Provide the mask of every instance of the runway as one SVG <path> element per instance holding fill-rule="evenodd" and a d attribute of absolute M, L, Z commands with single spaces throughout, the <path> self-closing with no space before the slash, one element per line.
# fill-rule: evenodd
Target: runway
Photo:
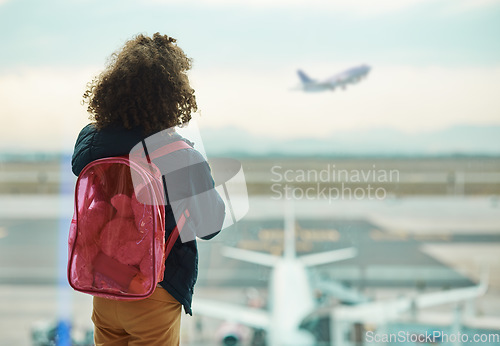
<path fill-rule="evenodd" d="M 338 201 L 332 204 L 321 201 L 293 201 L 298 255 L 355 246 L 360 254 L 352 259 L 316 268 L 311 274 L 324 279 L 335 280 L 366 293 L 417 289 L 470 286 L 476 278 L 470 266 L 475 264 L 472 250 L 487 244 L 492 254 L 489 259 L 491 273 L 499 273 L 498 256 L 492 255 L 500 253 L 500 209 L 490 197 L 453 198 L 447 197 L 416 197 L 379 201 Z M 58 287 L 57 283 L 66 264 L 60 262 L 60 231 L 72 216 L 72 196 L 13 196 L 1 195 L 0 200 L 0 335 L 0 345 L 29 345 L 30 331 L 36 321 L 55 320 L 62 310 L 67 308 L 75 323 L 83 328 L 90 328 L 90 296 L 72 292 L 68 286 Z M 196 288 L 197 294 L 206 295 L 209 291 L 212 298 L 225 299 L 232 294 L 236 299 L 243 299 L 244 288 L 255 287 L 265 293 L 268 283 L 270 269 L 225 258 L 220 251 L 223 246 L 232 246 L 280 255 L 282 251 L 284 200 L 272 200 L 268 195 L 250 198 L 250 211 L 241 222 L 224 230 L 211 241 L 199 241 L 199 278 Z M 481 299 L 490 303 L 482 305 L 484 310 L 497 315 L 499 310 L 492 309 L 500 299 L 497 278 L 492 274 L 492 287 L 488 295 Z M 442 252 L 441 247 L 469 249 L 467 260 L 462 256 L 454 256 L 454 251 Z M 61 307 L 61 292 L 66 296 L 69 307 Z M 193 328 L 193 320 L 186 319 L 185 328 Z M 466 264 L 470 271 L 462 269 Z"/>

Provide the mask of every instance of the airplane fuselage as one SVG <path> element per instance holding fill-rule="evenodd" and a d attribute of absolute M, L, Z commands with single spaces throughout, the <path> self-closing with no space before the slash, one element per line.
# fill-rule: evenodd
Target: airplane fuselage
<path fill-rule="evenodd" d="M 268 339 L 270 345 L 284 346 L 301 346 L 314 345 L 314 336 L 307 331 L 299 329 L 300 324 L 305 316 L 309 314 L 315 307 L 315 303 L 313 300 L 313 293 L 309 281 L 305 265 L 295 258 L 280 258 L 277 263 L 273 272 L 270 283 L 271 295 L 269 300 L 271 304 L 270 308 L 272 329 L 268 330 Z"/>
<path fill-rule="evenodd" d="M 325 80 L 320 80 L 320 81 L 313 79 L 306 75 L 303 71 L 299 70 L 297 72 L 301 81 L 301 87 L 303 91 L 310 92 L 319 92 L 328 90 L 332 91 L 339 87 L 343 89 L 349 84 L 357 82 L 366 76 L 370 71 L 371 67 L 367 65 L 362 65 L 353 67 L 335 75 Z"/>

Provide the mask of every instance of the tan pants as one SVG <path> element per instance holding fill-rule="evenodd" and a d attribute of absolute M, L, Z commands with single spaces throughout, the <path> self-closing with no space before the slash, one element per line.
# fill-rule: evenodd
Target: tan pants
<path fill-rule="evenodd" d="M 174 346 L 179 345 L 180 335 L 181 304 L 170 295 L 166 290 L 158 287 L 152 295 L 147 299 L 135 301 L 121 301 L 94 297 L 92 320 L 94 324 L 94 341 L 96 346 L 152 346 L 156 345 L 167 346 Z"/>

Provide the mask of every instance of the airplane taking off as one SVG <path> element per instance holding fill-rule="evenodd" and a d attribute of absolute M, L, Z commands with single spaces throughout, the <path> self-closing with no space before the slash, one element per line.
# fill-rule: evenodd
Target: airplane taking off
<path fill-rule="evenodd" d="M 319 92 L 323 91 L 328 90 L 334 91 L 338 86 L 345 90 L 346 85 L 357 82 L 368 75 L 372 67 L 364 64 L 359 66 L 353 67 L 335 75 L 325 80 L 320 81 L 311 78 L 307 75 L 301 70 L 298 70 L 297 72 L 302 84 L 301 85 L 302 90 L 309 92 Z"/>

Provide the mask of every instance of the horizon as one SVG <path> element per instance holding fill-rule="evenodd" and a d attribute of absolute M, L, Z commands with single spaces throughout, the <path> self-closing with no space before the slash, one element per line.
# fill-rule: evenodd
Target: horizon
<path fill-rule="evenodd" d="M 286 139 L 273 138 L 272 136 L 254 134 L 248 131 L 231 126 L 220 128 L 200 128 L 201 132 L 193 137 L 193 132 L 180 133 L 186 138 L 194 142 L 197 148 L 211 157 L 226 156 L 244 158 L 292 158 L 296 157 L 327 158 L 361 158 L 365 157 L 374 158 L 425 158 L 448 157 L 452 158 L 463 157 L 482 157 L 491 158 L 500 156 L 500 143 L 496 140 L 500 134 L 500 125 L 488 126 L 461 124 L 423 133 L 409 134 L 393 128 L 357 129 L 340 133 L 332 133 L 328 136 L 320 138 L 314 136 Z M 7 161 L 21 159 L 45 161 L 63 157 L 71 156 L 73 148 L 48 150 L 44 149 L 38 150 L 19 148 L 9 150 L 4 148 L 0 152 L 0 161 Z M 474 135 L 467 139 L 477 144 L 475 148 L 461 137 L 464 132 Z M 394 140 L 401 140 L 403 138 L 407 141 L 391 148 Z M 238 137 L 238 141 L 230 146 L 226 146 L 226 140 L 233 140 Z M 392 134 L 392 138 L 380 139 L 381 134 L 385 137 Z M 427 147 L 419 143 L 427 141 Z M 447 135 L 446 141 L 442 141 L 444 135 Z M 232 132 L 227 136 L 223 136 L 227 132 Z M 481 142 L 477 141 L 480 137 Z"/>

